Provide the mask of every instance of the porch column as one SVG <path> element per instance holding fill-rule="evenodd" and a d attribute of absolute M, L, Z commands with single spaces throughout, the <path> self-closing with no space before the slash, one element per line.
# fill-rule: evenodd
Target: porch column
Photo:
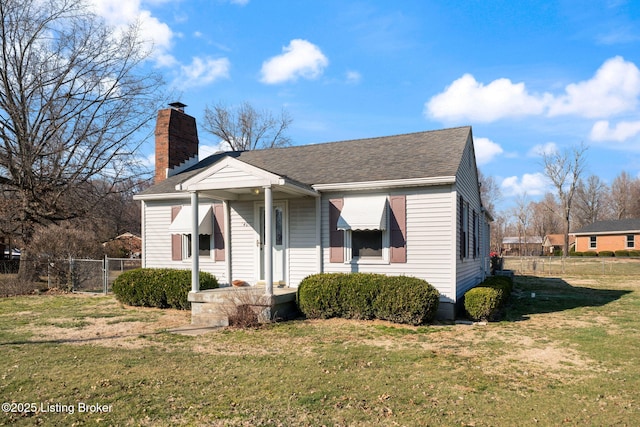
<path fill-rule="evenodd" d="M 272 233 L 272 215 L 273 207 L 272 190 L 270 186 L 264 187 L 265 207 L 265 227 L 264 256 L 265 293 L 266 296 L 273 296 L 273 279 L 272 262 L 273 256 Z"/>
<path fill-rule="evenodd" d="M 226 270 L 225 272 L 228 284 L 231 286 L 233 280 L 232 275 L 231 243 L 231 227 L 230 214 L 229 203 L 227 200 L 223 200 L 224 220 L 224 245 L 226 265 Z"/>
<path fill-rule="evenodd" d="M 198 199 L 198 191 L 191 192 L 191 201 L 192 217 L 191 238 L 192 271 L 191 282 L 191 292 L 198 292 L 200 287 L 199 280 L 199 217 L 198 210 L 199 212 Z"/>

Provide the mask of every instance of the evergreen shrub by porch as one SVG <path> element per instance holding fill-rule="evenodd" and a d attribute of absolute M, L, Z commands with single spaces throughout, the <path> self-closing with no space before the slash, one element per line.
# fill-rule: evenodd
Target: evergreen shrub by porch
<path fill-rule="evenodd" d="M 599 253 L 598 251 L 598 256 L 601 257 L 612 257 L 614 256 L 614 252 L 612 251 L 600 251 Z"/>
<path fill-rule="evenodd" d="M 112 289 L 117 299 L 126 305 L 165 308 L 189 309 L 190 305 L 187 299 L 188 293 L 191 289 L 191 270 L 185 270 L 147 268 L 141 268 L 122 273 L 114 282 Z M 207 272 L 199 272 L 200 290 L 213 289 L 219 286 L 216 277 Z"/>
<path fill-rule="evenodd" d="M 629 250 L 616 250 L 615 252 L 615 256 L 618 257 L 626 257 L 630 256 Z"/>
<path fill-rule="evenodd" d="M 374 318 L 415 325 L 427 323 L 435 317 L 439 301 L 439 292 L 424 280 L 413 277 L 401 276 L 388 276 L 380 274 L 362 273 L 322 273 L 309 276 L 302 281 L 298 288 L 297 300 L 300 311 L 310 318 L 327 318 L 336 317 L 360 319 L 370 319 Z"/>
<path fill-rule="evenodd" d="M 474 320 L 489 320 L 493 319 L 507 301 L 513 289 L 513 282 L 510 277 L 502 276 L 491 276 L 486 279 L 478 286 L 466 292 L 464 298 L 464 303 L 465 309 L 470 318 Z"/>

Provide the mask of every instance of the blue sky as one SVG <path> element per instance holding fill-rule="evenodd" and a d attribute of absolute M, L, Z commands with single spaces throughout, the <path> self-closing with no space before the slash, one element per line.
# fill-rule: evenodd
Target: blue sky
<path fill-rule="evenodd" d="M 595 174 L 610 183 L 622 170 L 640 177 L 640 2 L 619 0 L 560 1 L 410 0 L 405 1 L 149 0 L 94 0 L 101 14 L 114 26 L 140 19 L 144 36 L 153 41 L 154 55 L 149 64 L 166 77 L 168 94 L 172 90 L 201 125 L 205 107 L 221 102 L 234 106 L 246 100 L 258 108 L 278 112 L 284 107 L 294 119 L 289 134 L 296 145 L 389 135 L 467 125 L 472 125 L 478 164 L 483 174 L 493 176 L 504 192 L 500 208 L 508 208 L 522 193 L 534 201 L 549 188 L 542 175 L 540 152 L 547 150 L 561 150 L 583 143 L 588 146 L 586 174 Z M 219 142 L 200 127 L 199 134 L 204 153 L 215 149 Z M 153 154 L 153 140 L 143 145 L 142 157 Z"/>

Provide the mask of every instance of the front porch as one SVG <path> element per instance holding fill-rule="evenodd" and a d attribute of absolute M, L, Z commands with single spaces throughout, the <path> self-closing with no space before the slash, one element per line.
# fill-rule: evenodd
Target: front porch
<path fill-rule="evenodd" d="M 298 312 L 296 302 L 297 289 L 288 287 L 274 287 L 271 294 L 266 294 L 264 286 L 258 285 L 254 286 L 234 287 L 226 287 L 189 293 L 188 299 L 191 303 L 191 324 L 210 327 L 217 326 L 229 326 L 230 317 L 241 315 L 249 310 L 254 313 L 260 323 L 281 319 L 289 319 L 297 316 Z"/>

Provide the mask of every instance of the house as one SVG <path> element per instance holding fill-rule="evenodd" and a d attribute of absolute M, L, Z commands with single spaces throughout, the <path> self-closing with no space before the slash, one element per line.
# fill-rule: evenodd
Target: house
<path fill-rule="evenodd" d="M 504 237 L 502 243 L 502 255 L 509 256 L 538 256 L 541 254 L 543 243 L 543 239 L 538 236 L 524 236 L 518 237 L 511 236 L 509 237 Z"/>
<path fill-rule="evenodd" d="M 554 253 L 562 253 L 564 245 L 564 234 L 549 234 L 544 237 L 542 244 L 543 250 L 543 255 L 554 255 Z M 571 252 L 575 245 L 575 236 L 569 234 L 569 251 Z"/>
<path fill-rule="evenodd" d="M 617 220 L 597 221 L 578 230 L 571 233 L 575 237 L 576 241 L 575 250 L 579 252 L 593 251 L 597 252 L 604 251 L 629 250 L 640 250 L 640 219 L 623 219 Z"/>
<path fill-rule="evenodd" d="M 103 246 L 107 255 L 117 258 L 140 258 L 141 252 L 142 241 L 141 237 L 129 232 L 125 232 L 108 241 L 103 243 Z"/>
<path fill-rule="evenodd" d="M 134 197 L 142 202 L 142 262 L 144 267 L 166 267 L 208 271 L 225 284 L 241 281 L 264 288 L 267 296 L 274 295 L 274 287 L 294 290 L 306 276 L 321 272 L 367 272 L 420 277 L 436 287 L 441 295 L 439 317 L 452 319 L 464 293 L 482 281 L 489 272 L 489 216 L 482 207 L 471 127 L 464 127 L 375 138 L 239 152 L 222 152 L 198 160 L 196 119 L 184 113 L 184 104 L 172 104 L 171 108 L 159 111 L 156 129 L 156 180 L 154 185 Z M 192 321 L 196 323 L 203 308 L 195 306 L 208 299 L 206 291 L 200 291 L 197 275 L 192 273 Z"/>

